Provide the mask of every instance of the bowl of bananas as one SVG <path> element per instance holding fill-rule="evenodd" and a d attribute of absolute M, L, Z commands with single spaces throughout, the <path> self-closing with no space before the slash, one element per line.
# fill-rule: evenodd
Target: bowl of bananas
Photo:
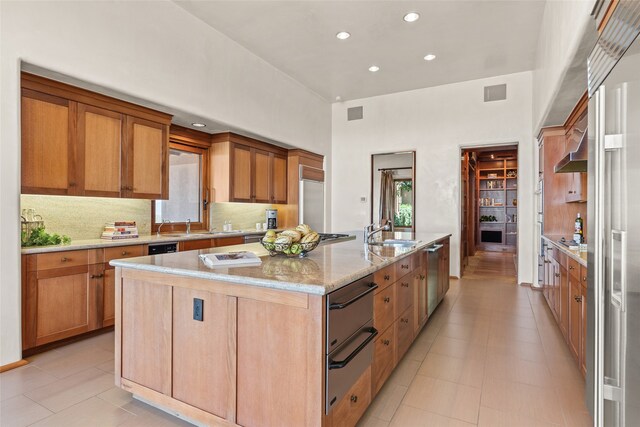
<path fill-rule="evenodd" d="M 269 251 L 269 255 L 273 256 L 281 254 L 292 257 L 294 256 L 303 257 L 318 246 L 321 237 L 306 224 L 300 224 L 294 229 L 285 230 L 279 233 L 269 229 L 261 241 L 262 246 Z"/>

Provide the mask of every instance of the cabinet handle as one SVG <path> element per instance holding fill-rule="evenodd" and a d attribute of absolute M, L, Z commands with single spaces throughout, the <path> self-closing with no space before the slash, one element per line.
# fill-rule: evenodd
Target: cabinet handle
<path fill-rule="evenodd" d="M 122 256 L 128 255 L 129 253 L 130 252 L 124 251 L 122 251 Z"/>
<path fill-rule="evenodd" d="M 403 287 L 408 288 L 409 286 L 409 284 L 407 283 L 401 283 L 401 287 Z"/>
<path fill-rule="evenodd" d="M 71 260 L 66 257 L 62 257 L 61 260 L 61 262 L 66 262 Z"/>
<path fill-rule="evenodd" d="M 548 260 L 543 261 L 547 264 L 550 264 L 552 262 Z"/>
<path fill-rule="evenodd" d="M 555 277 L 560 277 L 560 274 L 559 273 L 555 273 Z"/>
<path fill-rule="evenodd" d="M 574 270 L 574 267 L 573 266 L 569 266 L 569 270 Z"/>
<path fill-rule="evenodd" d="M 582 281 L 583 279 L 583 281 L 587 281 L 587 277 L 585 277 L 587 276 L 583 277 Z"/>
<path fill-rule="evenodd" d="M 582 297 L 580 296 L 575 296 L 574 294 L 574 300 L 579 303 L 583 302 L 582 301 Z"/>
<path fill-rule="evenodd" d="M 389 340 L 382 340 L 382 344 L 386 346 L 389 346 L 390 342 Z"/>
<path fill-rule="evenodd" d="M 401 264 L 401 269 L 408 269 L 409 267 L 410 266 Z"/>
<path fill-rule="evenodd" d="M 357 403 L 358 397 L 357 395 L 351 395 L 350 400 L 353 403 Z"/>
<path fill-rule="evenodd" d="M 390 297 L 386 297 L 383 299 L 384 303 L 389 303 L 390 301 Z"/>
<path fill-rule="evenodd" d="M 386 281 L 390 280 L 390 275 L 385 275 L 384 278 L 384 280 L 388 280 Z"/>
<path fill-rule="evenodd" d="M 571 191 L 571 190 L 567 192 L 570 194 L 574 194 L 575 192 L 576 191 Z"/>
<path fill-rule="evenodd" d="M 90 278 L 92 279 L 96 279 L 101 278 L 105 275 L 103 274 L 100 274 L 96 275 L 91 275 Z"/>
<path fill-rule="evenodd" d="M 401 323 L 408 323 L 409 321 L 409 319 L 407 318 L 402 318 L 400 319 Z"/>
<path fill-rule="evenodd" d="M 69 187 L 75 187 L 76 185 L 76 183 L 74 182 L 69 182 Z"/>

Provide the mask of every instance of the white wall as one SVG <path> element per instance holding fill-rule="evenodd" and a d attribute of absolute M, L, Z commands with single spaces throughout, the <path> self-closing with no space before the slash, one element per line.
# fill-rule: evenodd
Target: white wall
<path fill-rule="evenodd" d="M 590 15 L 596 0 L 550 0 L 546 3 L 540 30 L 537 48 L 535 68 L 533 75 L 533 131 L 536 135 L 540 128 L 545 123 L 547 116 L 556 102 L 560 102 L 568 105 L 567 116 L 581 95 L 586 89 L 586 75 L 578 80 L 585 83 L 585 87 L 570 95 L 573 99 L 563 99 L 571 90 L 561 90 L 563 81 L 567 75 L 586 31 L 594 30 L 589 25 L 595 26 L 594 21 Z M 554 118 L 553 122 L 545 125 L 562 125 L 566 116 L 561 114 L 561 122 Z M 586 61 L 583 67 L 576 72 L 586 73 Z M 571 79 L 576 76 L 567 76 Z"/>
<path fill-rule="evenodd" d="M 20 284 L 19 233 L 20 152 L 19 91 L 20 60 L 172 108 L 188 112 L 291 145 L 328 155 L 331 144 L 331 112 L 329 104 L 295 81 L 169 1 L 141 2 L 20 2 L 0 1 L 1 100 L 0 187 L 0 282 L 0 366 L 20 359 Z"/>
<path fill-rule="evenodd" d="M 417 231 L 452 232 L 451 251 L 451 273 L 459 276 L 460 203 L 460 147 L 519 142 L 519 261 L 518 266 L 519 282 L 531 283 L 534 260 L 533 232 L 534 228 L 534 140 L 532 136 L 532 106 L 531 71 L 514 74 L 423 89 L 333 104 L 332 153 L 333 168 L 332 177 L 336 190 L 332 192 L 332 227 L 334 231 L 360 229 L 369 222 L 369 203 L 360 203 L 360 197 L 370 193 L 370 154 L 375 153 L 416 150 L 416 180 L 415 187 Z M 483 86 L 507 83 L 507 100 L 483 103 Z M 364 119 L 357 121 L 346 121 L 347 108 L 360 105 L 364 106 Z"/>

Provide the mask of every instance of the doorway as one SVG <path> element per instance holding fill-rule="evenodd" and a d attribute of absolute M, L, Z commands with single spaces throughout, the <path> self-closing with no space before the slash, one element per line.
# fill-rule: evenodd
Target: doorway
<path fill-rule="evenodd" d="M 474 256 L 490 253 L 505 253 L 517 267 L 518 222 L 518 154 L 517 145 L 501 145 L 497 146 L 465 148 L 461 149 L 461 212 L 460 270 L 462 275 L 469 266 Z"/>
<path fill-rule="evenodd" d="M 388 220 L 395 231 L 415 232 L 415 203 L 414 199 L 415 189 L 415 151 L 374 154 L 371 157 L 371 223 L 379 224 L 383 220 Z"/>

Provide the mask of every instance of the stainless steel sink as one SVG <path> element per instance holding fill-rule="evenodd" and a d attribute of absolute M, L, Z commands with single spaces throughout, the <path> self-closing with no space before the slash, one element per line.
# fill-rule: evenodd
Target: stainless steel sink
<path fill-rule="evenodd" d="M 396 239 L 389 239 L 382 241 L 377 241 L 369 243 L 370 245 L 381 246 L 385 246 L 406 247 L 412 247 L 416 246 L 419 242 L 414 240 Z"/>
<path fill-rule="evenodd" d="M 188 233 L 190 234 L 184 233 L 164 233 L 159 236 L 161 237 L 178 237 L 197 236 L 210 236 L 211 233 Z"/>

